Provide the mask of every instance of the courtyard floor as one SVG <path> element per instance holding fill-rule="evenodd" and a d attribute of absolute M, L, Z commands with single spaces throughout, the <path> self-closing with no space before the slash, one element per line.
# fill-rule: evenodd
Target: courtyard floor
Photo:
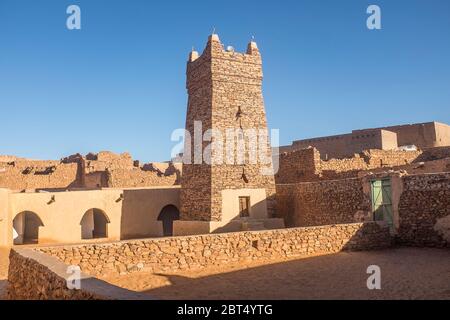
<path fill-rule="evenodd" d="M 323 256 L 307 257 L 298 259 L 245 264 L 229 264 L 219 267 L 213 267 L 197 271 L 158 274 L 142 272 L 128 275 L 104 278 L 108 282 L 131 290 L 144 292 L 158 299 L 282 299 L 450 299 L 450 250 L 423 248 L 396 248 L 391 250 L 360 252 L 344 252 Z M 381 270 L 381 290 L 368 290 L 366 284 L 368 276 L 366 272 L 369 265 L 378 265 Z M 6 287 L 9 249 L 0 247 L 0 301 Z"/>
<path fill-rule="evenodd" d="M 104 280 L 127 289 L 144 292 L 158 299 L 320 299 L 450 299 L 450 249 L 396 248 L 390 250 L 363 252 L 343 252 L 331 255 L 311 257 L 267 263 L 253 263 L 249 265 L 235 264 L 209 268 L 199 271 L 188 271 L 173 273 L 156 274 L 144 272 L 106 278 Z M 369 290 L 366 283 L 369 276 L 367 269 L 371 264 L 381 267 L 381 290 Z"/>

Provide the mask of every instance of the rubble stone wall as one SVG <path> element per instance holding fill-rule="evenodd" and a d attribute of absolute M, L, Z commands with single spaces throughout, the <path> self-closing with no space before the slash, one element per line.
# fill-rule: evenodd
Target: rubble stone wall
<path fill-rule="evenodd" d="M 450 173 L 443 173 L 439 174 L 428 174 L 407 176 L 403 177 L 404 187 L 403 192 L 400 198 L 399 209 L 399 228 L 398 241 L 403 244 L 423 246 L 450 246 Z"/>
<path fill-rule="evenodd" d="M 357 178 L 351 178 L 349 179 L 333 180 L 282 185 L 277 185 L 277 201 L 281 204 L 278 206 L 277 217 L 284 218 L 286 226 L 293 227 L 299 227 L 346 223 L 361 222 L 367 217 L 370 210 L 370 197 L 364 193 L 362 181 Z"/>
<path fill-rule="evenodd" d="M 11 300 L 121 300 L 144 299 L 150 299 L 149 295 L 144 295 L 117 287 L 98 279 L 81 274 L 80 290 L 68 289 L 67 284 L 67 280 L 70 275 L 67 272 L 69 266 L 55 258 L 29 249 L 12 249 L 10 253 L 10 258 L 7 293 L 7 298 Z"/>
<path fill-rule="evenodd" d="M 78 176 L 78 165 L 74 163 L 62 163 L 59 161 L 47 161 L 25 160 L 22 159 L 9 162 L 0 162 L 0 187 L 18 191 L 33 189 L 62 189 L 74 187 L 81 187 L 81 182 Z"/>
<path fill-rule="evenodd" d="M 154 272 L 170 272 L 188 269 L 197 269 L 215 265 L 221 265 L 232 262 L 241 262 L 263 259 L 277 259 L 297 256 L 333 253 L 343 250 L 364 250 L 385 248 L 390 246 L 391 240 L 387 226 L 375 223 L 357 223 L 328 226 L 231 233 L 152 239 L 100 244 L 90 244 L 73 246 L 43 247 L 35 249 L 55 257 L 67 264 L 80 266 L 83 272 L 102 276 L 118 274 L 125 274 L 142 270 Z"/>
<path fill-rule="evenodd" d="M 322 160 L 319 151 L 314 148 L 308 148 L 280 154 L 280 165 L 279 170 L 275 178 L 277 184 L 305 182 L 324 180 L 344 179 L 348 178 L 357 177 L 359 172 L 364 171 L 381 169 L 385 170 L 390 168 L 397 169 L 401 167 L 405 169 L 413 169 L 413 163 L 419 158 L 422 153 L 421 151 L 407 151 L 371 149 L 355 155 L 349 158 Z"/>

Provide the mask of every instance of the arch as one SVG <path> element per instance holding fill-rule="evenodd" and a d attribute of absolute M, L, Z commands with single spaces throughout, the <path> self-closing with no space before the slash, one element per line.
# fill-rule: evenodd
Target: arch
<path fill-rule="evenodd" d="M 177 207 L 173 205 L 166 205 L 160 212 L 160 213 L 157 220 L 162 221 L 163 225 L 163 235 L 166 236 L 172 236 L 173 234 L 173 222 L 174 220 L 178 220 L 180 219 L 180 215 L 179 211 Z"/>
<path fill-rule="evenodd" d="M 80 222 L 81 228 L 81 239 L 93 239 L 108 238 L 108 225 L 110 221 L 107 215 L 103 210 L 97 208 L 93 208 L 86 211 L 82 218 Z"/>
<path fill-rule="evenodd" d="M 40 218 L 35 212 L 29 211 L 24 211 L 17 214 L 13 220 L 13 245 L 30 244 L 37 244 L 39 241 L 39 228 L 45 226 Z"/>

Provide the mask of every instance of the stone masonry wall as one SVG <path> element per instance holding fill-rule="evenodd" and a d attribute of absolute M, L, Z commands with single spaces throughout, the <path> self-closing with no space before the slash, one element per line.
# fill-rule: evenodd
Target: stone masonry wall
<path fill-rule="evenodd" d="M 11 300 L 107 300 L 150 299 L 148 296 L 119 288 L 103 281 L 81 274 L 80 290 L 69 290 L 67 287 L 67 270 L 68 266 L 55 258 L 29 249 L 11 249 L 10 258 L 8 279 L 7 298 Z"/>
<path fill-rule="evenodd" d="M 425 246 L 437 246 L 441 247 L 445 246 L 450 247 L 450 173 L 442 173 L 440 174 L 430 174 L 406 176 L 403 178 L 404 184 L 403 192 L 400 198 L 399 209 L 399 228 L 398 241 L 403 244 Z"/>
<path fill-rule="evenodd" d="M 409 151 L 379 150 L 375 149 L 367 150 L 350 158 L 321 160 L 321 156 L 318 150 L 314 148 L 309 148 L 283 153 L 280 156 L 280 167 L 278 172 L 275 177 L 277 184 L 305 182 L 324 180 L 344 179 L 358 176 L 359 172 L 364 171 L 381 169 L 385 170 L 390 168 L 395 169 L 413 170 L 413 164 L 423 152 L 419 151 Z"/>
<path fill-rule="evenodd" d="M 284 185 L 277 185 L 277 199 L 279 203 L 277 214 L 279 218 L 284 218 L 286 225 L 290 227 L 301 227 L 333 224 L 350 223 L 363 221 L 369 215 L 370 209 L 370 199 L 364 192 L 361 180 L 356 178 L 314 182 L 308 182 Z"/>
<path fill-rule="evenodd" d="M 60 259 L 65 264 L 79 265 L 83 271 L 93 275 L 102 276 L 114 274 L 125 274 L 142 270 L 154 272 L 171 272 L 188 269 L 193 270 L 215 265 L 221 265 L 231 262 L 241 262 L 264 259 L 277 259 L 289 257 L 320 254 L 333 253 L 343 250 L 363 250 L 387 248 L 391 243 L 388 227 L 376 223 L 354 224 L 301 228 L 284 229 L 265 231 L 242 232 L 181 237 L 176 237 L 141 240 L 101 244 L 92 244 L 72 246 L 62 246 L 45 248 L 39 247 L 35 249 Z"/>
<path fill-rule="evenodd" d="M 81 182 L 78 178 L 78 166 L 74 163 L 62 163 L 59 161 L 43 161 L 20 159 L 9 162 L 0 162 L 0 187 L 7 188 L 12 190 L 19 191 L 30 189 L 62 189 L 81 186 Z"/>
<path fill-rule="evenodd" d="M 195 164 L 183 163 L 180 218 L 186 220 L 221 221 L 222 215 L 222 191 L 228 189 L 265 189 L 267 198 L 267 210 L 269 218 L 274 214 L 275 206 L 275 184 L 273 175 L 262 175 L 261 168 L 272 168 L 270 144 L 258 142 L 258 151 L 263 148 L 262 152 L 268 159 L 267 163 L 262 164 L 259 158 L 254 164 L 249 159 L 248 154 L 249 150 L 254 150 L 256 146 L 250 146 L 247 142 L 245 159 L 242 164 L 237 164 L 236 151 L 231 163 L 225 162 L 225 145 L 213 145 L 218 148 L 211 150 L 211 160 L 224 159 L 219 163 L 209 163 L 202 159 L 195 161 L 193 154 L 196 146 L 195 142 L 196 133 L 194 129 L 195 122 L 201 122 L 202 129 L 201 134 L 210 129 L 220 133 L 225 140 L 227 130 L 233 129 L 235 132 L 250 129 L 267 131 L 267 125 L 262 92 L 262 63 L 261 56 L 254 42 L 249 43 L 247 53 L 239 53 L 225 50 L 217 35 L 213 34 L 209 37 L 206 47 L 201 56 L 192 51 L 187 66 L 187 79 L 188 103 L 186 121 L 186 130 L 190 132 L 192 140 L 186 142 L 184 156 Z M 202 154 L 211 142 L 205 140 L 201 145 Z M 236 150 L 238 138 L 236 136 L 230 144 Z M 210 141 L 215 142 L 217 137 L 212 137 Z"/>
<path fill-rule="evenodd" d="M 7 156 L 0 156 L 0 188 L 6 188 L 17 191 L 41 189 L 53 190 L 61 189 L 115 187 L 119 188 L 164 186 L 180 184 L 181 170 L 181 165 L 173 163 L 152 163 L 140 165 L 138 161 L 133 160 L 128 153 L 119 154 L 103 151 L 96 154 L 90 153 L 84 157 L 79 154 L 68 156 L 60 161 L 48 160 L 31 160 Z"/>

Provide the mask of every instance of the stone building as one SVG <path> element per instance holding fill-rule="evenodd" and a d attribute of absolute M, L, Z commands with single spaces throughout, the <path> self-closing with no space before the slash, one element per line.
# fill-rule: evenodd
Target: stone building
<path fill-rule="evenodd" d="M 353 130 L 352 133 L 332 136 L 320 137 L 293 141 L 292 145 L 280 147 L 280 152 L 292 151 L 306 148 L 310 146 L 317 148 L 320 152 L 323 159 L 338 158 L 349 157 L 356 153 L 360 153 L 369 149 L 394 150 L 401 146 L 414 145 L 420 149 L 424 149 L 437 147 L 450 146 L 450 126 L 446 124 L 435 122 L 423 123 L 405 125 L 401 125 L 386 127 L 369 129 Z"/>
<path fill-rule="evenodd" d="M 258 133 L 263 132 L 267 138 L 267 125 L 262 92 L 262 62 L 260 53 L 255 42 L 249 42 L 246 53 L 238 53 L 233 50 L 225 50 L 217 35 L 212 33 L 201 56 L 195 51 L 190 53 L 187 69 L 188 104 L 186 122 L 186 129 L 190 134 L 191 140 L 186 139 L 181 184 L 181 221 L 177 223 L 179 230 L 188 225 L 193 226 L 206 225 L 200 222 L 227 223 L 232 220 L 243 218 L 265 219 L 273 216 L 275 208 L 275 185 L 272 166 L 270 145 L 268 141 L 261 143 L 262 136 L 258 134 L 258 144 L 250 140 L 246 133 L 254 129 Z M 265 154 L 268 162 L 250 161 L 250 153 L 259 145 L 257 152 Z M 225 144 L 218 143 L 226 138 L 234 150 L 231 158 L 226 158 Z M 201 155 L 206 153 L 211 142 L 211 162 L 199 158 L 195 153 L 197 147 Z M 239 143 L 245 146 L 243 161 L 238 162 Z M 209 129 L 212 134 L 212 139 L 205 138 L 205 134 Z M 196 132 L 194 123 L 201 124 L 201 129 Z M 235 133 L 230 141 L 227 131 Z M 267 170 L 271 174 L 263 174 Z M 203 141 L 198 141 L 203 137 Z"/>
<path fill-rule="evenodd" d="M 258 129 L 268 134 L 261 87 L 262 77 L 261 56 L 255 43 L 251 41 L 245 54 L 224 49 L 217 35 L 211 35 L 202 55 L 191 51 L 187 65 L 187 81 L 188 101 L 186 128 L 192 139 L 186 139 L 183 165 L 172 163 L 141 164 L 126 153 L 118 155 L 110 152 L 70 156 L 59 161 L 36 161 L 0 155 L 0 245 L 39 243 L 86 243 L 168 236 L 284 228 L 341 224 L 379 220 L 388 223 L 391 232 L 400 242 L 439 246 L 449 245 L 450 236 L 450 147 L 440 146 L 449 142 L 446 126 L 436 123 L 355 131 L 350 135 L 317 139 L 318 148 L 304 148 L 298 143 L 299 150 L 280 154 L 280 171 L 273 175 L 269 142 L 257 135 L 258 156 L 263 155 L 269 161 L 252 161 L 252 143 L 245 130 Z M 330 154 L 352 152 L 353 158 L 323 160 L 324 147 Z M 389 150 L 404 144 L 414 144 L 426 150 Z M 228 162 L 227 148 L 237 151 L 244 144 L 243 160 L 236 152 Z M 233 133 L 231 141 L 226 134 L 225 149 L 218 133 L 228 130 Z M 279 230 L 273 234 L 290 234 L 298 231 Z M 259 246 L 251 240 L 252 249 Z M 252 238 L 256 233 L 246 233 Z"/>

